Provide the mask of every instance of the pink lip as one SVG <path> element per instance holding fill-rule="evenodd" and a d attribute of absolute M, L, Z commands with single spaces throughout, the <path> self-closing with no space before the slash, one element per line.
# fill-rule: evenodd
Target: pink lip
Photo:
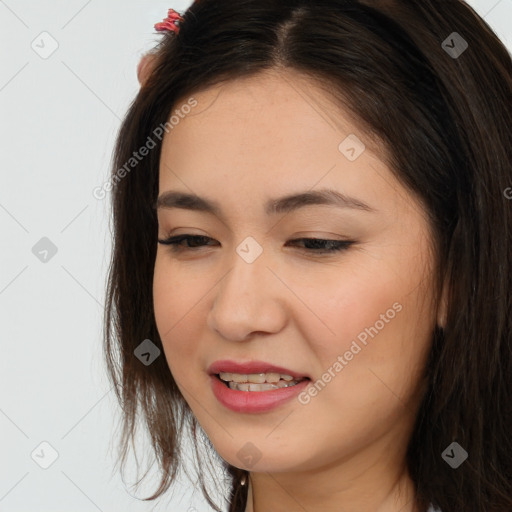
<path fill-rule="evenodd" d="M 208 369 L 213 393 L 220 403 L 232 411 L 244 413 L 256 413 L 268 411 L 290 400 L 302 391 L 310 382 L 310 377 L 292 370 L 262 361 L 252 361 L 241 363 L 229 360 L 220 360 L 213 363 Z M 307 377 L 307 379 L 293 386 L 265 391 L 241 391 L 231 389 L 222 381 L 217 376 L 220 372 L 225 373 L 252 374 L 263 373 L 277 373 L 291 376 L 297 379 Z"/>
<path fill-rule="evenodd" d="M 286 368 L 273 365 L 274 364 L 256 360 L 243 363 L 238 363 L 231 360 L 217 360 L 207 370 L 210 375 L 222 373 L 254 374 L 261 373 L 278 373 L 291 376 L 295 378 L 307 377 L 310 378 L 308 375 L 302 374 Z"/>
<path fill-rule="evenodd" d="M 271 410 L 288 401 L 305 389 L 311 381 L 307 379 L 293 386 L 267 391 L 241 391 L 231 389 L 227 386 L 215 375 L 211 375 L 210 378 L 212 390 L 215 396 L 220 403 L 227 408 L 233 411 L 243 413 L 259 413 Z"/>

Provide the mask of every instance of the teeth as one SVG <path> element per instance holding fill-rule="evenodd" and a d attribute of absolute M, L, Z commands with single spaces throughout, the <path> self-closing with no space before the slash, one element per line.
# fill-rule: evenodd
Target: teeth
<path fill-rule="evenodd" d="M 228 385 L 231 389 L 243 391 L 265 391 L 293 386 L 305 379 L 304 377 L 298 378 L 296 379 L 289 375 L 274 373 L 246 374 L 237 374 L 223 372 L 219 374 L 220 379 L 228 383 Z"/>
<path fill-rule="evenodd" d="M 229 387 L 234 390 L 256 392 L 261 391 L 265 391 L 287 387 L 296 385 L 300 381 L 293 381 L 287 382 L 282 380 L 275 384 L 271 383 L 255 384 L 257 383 L 241 383 L 230 381 L 229 383 Z"/>
<path fill-rule="evenodd" d="M 228 382 L 261 384 L 266 383 L 277 383 L 281 380 L 287 382 L 291 382 L 295 378 L 289 375 L 274 373 L 244 374 L 226 373 L 220 372 L 220 379 Z"/>
<path fill-rule="evenodd" d="M 261 374 L 253 374 L 247 375 L 247 381 L 250 383 L 260 384 L 265 383 L 266 379 L 266 375 L 263 373 Z"/>

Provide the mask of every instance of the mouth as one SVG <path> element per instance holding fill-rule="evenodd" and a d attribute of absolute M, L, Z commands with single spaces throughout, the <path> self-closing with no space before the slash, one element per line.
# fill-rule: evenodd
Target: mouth
<path fill-rule="evenodd" d="M 294 386 L 305 380 L 310 380 L 309 377 L 295 377 L 291 375 L 273 372 L 268 373 L 242 374 L 223 372 L 212 374 L 225 386 L 233 390 L 249 392 L 259 392 L 285 388 Z"/>
<path fill-rule="evenodd" d="M 207 372 L 210 376 L 212 393 L 220 404 L 231 411 L 248 414 L 269 412 L 278 407 L 283 407 L 309 386 L 312 377 L 304 373 L 263 361 L 254 360 L 241 362 L 232 360 L 218 360 L 209 366 Z"/>

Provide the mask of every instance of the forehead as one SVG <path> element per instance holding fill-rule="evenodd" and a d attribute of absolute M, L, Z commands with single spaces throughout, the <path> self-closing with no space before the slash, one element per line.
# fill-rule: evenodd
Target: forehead
<path fill-rule="evenodd" d="M 180 99 L 173 107 L 173 114 L 193 98 L 197 104 L 180 117 L 164 138 L 160 163 L 160 192 L 170 189 L 211 197 L 231 196 L 246 200 L 284 196 L 293 192 L 323 188 L 334 188 L 345 194 L 361 198 L 362 189 L 368 202 L 377 210 L 384 195 L 398 186 L 382 159 L 383 155 L 370 139 L 367 130 L 363 131 L 354 121 L 351 113 L 334 104 L 333 100 L 317 83 L 300 74 L 267 72 L 247 78 L 226 82 Z M 353 161 L 344 152 L 356 139 L 362 144 L 354 147 L 361 154 Z"/>
<path fill-rule="evenodd" d="M 187 115 L 180 115 L 178 126 L 174 126 L 165 137 L 165 142 L 174 141 L 186 131 L 187 138 L 193 136 L 202 137 L 206 131 L 212 138 L 212 129 L 216 132 L 215 140 L 224 135 L 223 148 L 229 143 L 227 136 L 236 144 L 243 138 L 248 145 L 255 145 L 259 141 L 266 143 L 278 140 L 293 138 L 299 145 L 301 141 L 317 141 L 331 135 L 326 141 L 337 141 L 351 133 L 358 133 L 365 140 L 366 150 L 381 158 L 386 149 L 384 144 L 376 138 L 349 107 L 350 103 L 345 93 L 333 96 L 333 87 L 320 79 L 311 77 L 292 69 L 280 70 L 271 69 L 250 76 L 226 81 L 195 93 L 179 98 L 173 107 L 173 112 L 179 111 L 193 97 L 197 104 Z M 201 148 L 206 148 L 207 141 L 203 139 Z"/>
<path fill-rule="evenodd" d="M 164 138 L 164 152 L 172 144 L 174 153 L 188 152 L 187 157 L 192 158 L 208 153 L 209 157 L 219 160 L 228 155 L 231 161 L 237 155 L 248 161 L 241 155 L 251 150 L 252 156 L 275 160 L 281 155 L 288 161 L 302 159 L 302 154 L 314 147 L 338 155 L 338 146 L 341 140 L 352 133 L 358 133 L 360 137 L 365 139 L 366 150 L 375 153 L 368 135 L 368 130 L 362 130 L 354 124 L 351 114 L 335 103 L 317 83 L 306 76 L 290 70 L 285 72 L 267 71 L 245 78 L 224 82 L 189 96 L 180 97 L 173 107 L 173 125 Z M 192 108 L 187 107 L 192 97 L 197 104 Z M 181 113 L 186 105 L 187 114 Z"/>

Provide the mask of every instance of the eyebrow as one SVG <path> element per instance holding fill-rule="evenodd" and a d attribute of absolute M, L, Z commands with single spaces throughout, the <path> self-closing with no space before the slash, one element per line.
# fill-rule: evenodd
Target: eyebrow
<path fill-rule="evenodd" d="M 377 210 L 357 199 L 346 195 L 331 189 L 321 189 L 323 190 L 301 192 L 274 199 L 270 199 L 265 206 L 265 214 L 272 215 L 291 212 L 310 205 L 324 205 L 333 206 L 341 208 L 349 208 L 369 212 L 376 212 Z M 163 209 L 178 208 L 210 213 L 222 219 L 222 211 L 220 205 L 215 201 L 192 194 L 174 191 L 166 191 L 161 194 L 155 202 L 154 209 Z"/>

